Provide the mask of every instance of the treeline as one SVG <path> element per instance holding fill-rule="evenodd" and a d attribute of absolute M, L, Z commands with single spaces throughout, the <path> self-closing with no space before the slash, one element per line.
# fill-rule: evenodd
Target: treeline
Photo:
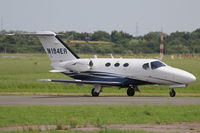
<path fill-rule="evenodd" d="M 88 54 L 107 54 L 111 53 L 116 54 L 137 54 L 144 53 L 148 54 L 155 53 L 159 53 L 160 37 L 160 32 L 151 32 L 143 36 L 135 37 L 129 34 L 122 31 L 113 31 L 110 33 L 103 31 L 96 31 L 93 33 L 80 33 L 73 31 L 67 32 L 59 32 L 58 34 L 65 42 L 69 44 L 72 49 L 77 53 Z M 164 33 L 164 38 L 165 54 L 193 54 L 200 53 L 200 28 L 192 32 L 174 32 L 169 35 Z M 6 36 L 5 33 L 12 33 L 12 31 L 9 32 L 5 31 L 1 31 L 0 38 L 0 53 L 43 53 L 44 49 L 37 38 L 32 36 Z M 77 42 L 74 40 L 78 40 L 77 43 L 71 43 L 72 41 Z M 83 44 L 78 42 L 82 41 L 86 42 Z M 18 30 L 13 32 L 19 32 Z"/>

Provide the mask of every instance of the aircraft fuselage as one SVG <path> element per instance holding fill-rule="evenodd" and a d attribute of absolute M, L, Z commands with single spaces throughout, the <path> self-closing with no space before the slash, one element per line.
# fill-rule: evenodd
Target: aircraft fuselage
<path fill-rule="evenodd" d="M 195 76 L 190 73 L 180 69 L 169 66 L 162 62 L 158 60 L 154 59 L 132 59 L 112 58 L 96 58 L 92 59 L 78 59 L 70 61 L 63 62 L 57 64 L 51 64 L 55 67 L 56 66 L 66 70 L 65 74 L 75 79 L 84 80 L 104 81 L 113 82 L 122 82 L 121 88 L 122 87 L 126 87 L 130 85 L 143 85 L 147 84 L 170 85 L 186 85 L 195 81 L 196 80 Z"/>

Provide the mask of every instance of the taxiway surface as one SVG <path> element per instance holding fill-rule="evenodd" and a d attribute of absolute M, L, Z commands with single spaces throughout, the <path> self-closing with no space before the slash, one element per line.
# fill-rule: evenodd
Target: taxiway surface
<path fill-rule="evenodd" d="M 45 95 L 0 95 L 0 106 L 4 106 L 5 105 L 9 106 L 16 105 L 166 105 L 170 104 L 173 105 L 196 104 L 200 104 L 200 97 L 173 97 L 175 98 L 167 97 L 114 97 L 102 96 L 98 97 L 80 96 L 63 96 Z"/>

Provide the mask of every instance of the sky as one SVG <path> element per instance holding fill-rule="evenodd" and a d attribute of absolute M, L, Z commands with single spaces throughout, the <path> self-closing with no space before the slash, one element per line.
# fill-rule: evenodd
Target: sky
<path fill-rule="evenodd" d="M 10 30 L 37 31 L 45 30 L 58 32 L 63 31 L 91 32 L 102 30 L 110 33 L 111 31 L 116 30 L 123 31 L 133 35 L 143 35 L 153 31 L 161 31 L 162 28 L 165 33 L 171 34 L 169 33 L 179 31 L 191 32 L 200 27 L 200 0 L 0 0 L 0 9 L 1 25 L 1 29 Z"/>

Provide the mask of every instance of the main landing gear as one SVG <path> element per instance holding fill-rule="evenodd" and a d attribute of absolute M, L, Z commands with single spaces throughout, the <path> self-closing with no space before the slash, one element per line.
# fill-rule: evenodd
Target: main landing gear
<path fill-rule="evenodd" d="M 139 88 L 136 86 L 131 87 L 131 85 L 127 90 L 127 95 L 130 96 L 134 96 L 135 92 L 135 91 L 139 91 L 140 92 Z"/>
<path fill-rule="evenodd" d="M 100 92 L 95 92 L 95 88 L 94 87 L 91 91 L 92 96 L 99 96 Z"/>
<path fill-rule="evenodd" d="M 171 87 L 169 94 L 171 97 L 175 97 L 176 95 L 176 93 L 174 89 L 172 88 Z"/>
<path fill-rule="evenodd" d="M 91 92 L 92 96 L 96 97 L 99 96 L 100 92 L 102 91 L 102 87 L 100 86 L 94 86 L 96 87 L 92 89 Z"/>

